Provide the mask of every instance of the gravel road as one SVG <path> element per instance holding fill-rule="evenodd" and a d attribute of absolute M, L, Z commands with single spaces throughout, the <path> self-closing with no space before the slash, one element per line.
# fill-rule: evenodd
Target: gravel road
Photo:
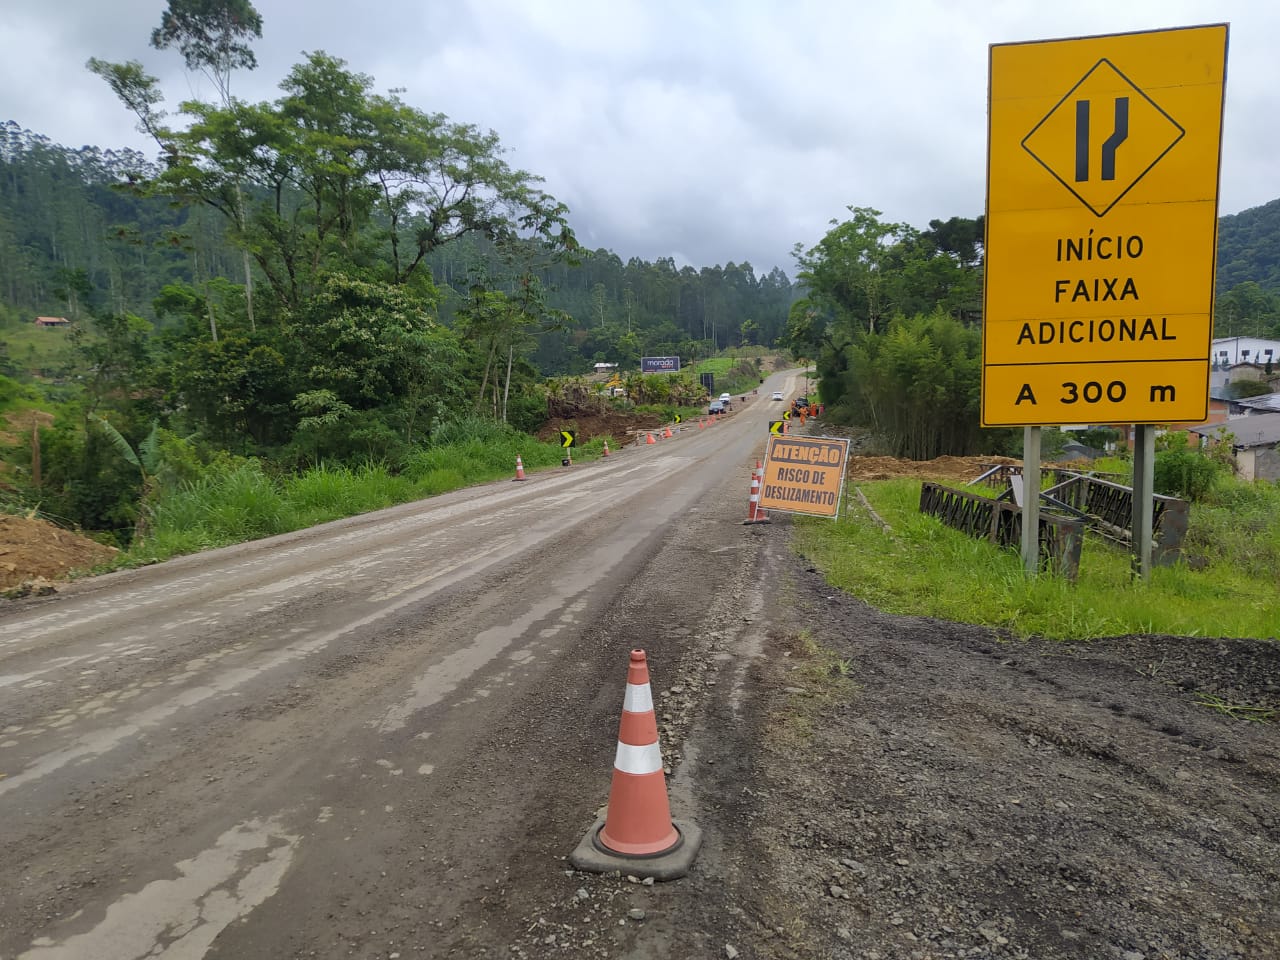
<path fill-rule="evenodd" d="M 1245 958 L 1280 958 L 1280 737 L 1275 724 L 1250 723 L 1204 705 L 1207 696 L 1264 706 L 1280 704 L 1280 650 L 1275 643 L 1135 636 L 1085 645 L 1011 642 L 980 629 L 881 614 L 833 590 L 788 547 L 790 522 L 744 527 L 749 467 L 762 449 L 772 389 L 803 390 L 795 372 L 775 375 L 725 422 L 589 464 L 466 491 L 270 540 L 77 583 L 57 596 L 0 606 L 0 960 L 21 958 L 808 957 Z M 689 877 L 663 885 L 575 872 L 565 860 L 606 800 L 630 648 L 648 651 L 674 814 L 700 825 L 706 841 Z"/>

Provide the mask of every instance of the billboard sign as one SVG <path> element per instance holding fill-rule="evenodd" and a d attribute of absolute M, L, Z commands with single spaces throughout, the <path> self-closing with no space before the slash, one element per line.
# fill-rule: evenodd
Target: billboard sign
<path fill-rule="evenodd" d="M 641 373 L 646 374 L 679 372 L 680 368 L 680 357 L 642 357 L 641 362 Z"/>

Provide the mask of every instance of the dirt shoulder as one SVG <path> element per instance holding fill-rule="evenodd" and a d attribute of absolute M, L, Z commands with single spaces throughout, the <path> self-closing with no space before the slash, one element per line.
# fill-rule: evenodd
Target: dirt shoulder
<path fill-rule="evenodd" d="M 795 598 L 815 647 L 785 631 L 774 634 L 752 677 L 760 701 L 770 705 L 758 720 L 761 745 L 743 771 L 758 797 L 739 790 L 723 818 L 748 824 L 748 861 L 761 864 L 742 894 L 753 903 L 754 931 L 744 930 L 758 956 L 1114 958 L 1256 958 L 1280 956 L 1280 742 L 1275 725 L 1238 720 L 1204 703 L 1213 697 L 1235 704 L 1280 707 L 1280 647 L 1263 642 L 1132 636 L 1083 644 L 1005 642 L 987 630 L 923 619 L 886 616 L 826 587 L 813 572 L 795 579 Z"/>
<path fill-rule="evenodd" d="M 669 664 L 656 694 L 675 811 L 696 818 L 707 839 L 690 877 L 654 886 L 567 870 L 544 894 L 557 900 L 523 916 L 527 932 L 510 947 L 513 956 L 609 957 L 859 958 L 863 960 L 930 960 L 961 957 L 1037 960 L 1250 960 L 1280 956 L 1280 743 L 1276 724 L 1240 720 L 1212 704 L 1280 708 L 1280 646 L 1260 641 L 1138 636 L 1076 644 L 1010 641 L 987 629 L 881 613 L 832 588 L 787 549 L 787 520 L 744 536 L 758 553 L 754 576 L 729 607 L 712 596 L 672 680 Z"/>

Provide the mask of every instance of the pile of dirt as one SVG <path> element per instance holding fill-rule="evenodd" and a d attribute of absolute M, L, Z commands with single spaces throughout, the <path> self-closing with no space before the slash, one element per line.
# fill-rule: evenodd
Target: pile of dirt
<path fill-rule="evenodd" d="M 908 477 L 933 480 L 972 481 L 994 466 L 1002 464 L 1021 464 L 1019 460 L 997 456 L 968 456 L 964 457 L 946 456 L 926 461 L 916 461 L 880 456 L 852 456 L 849 461 L 846 476 L 849 481 L 869 481 Z"/>
<path fill-rule="evenodd" d="M 639 432 L 657 428 L 663 423 L 656 414 L 609 412 L 603 414 L 578 416 L 573 418 L 553 418 L 545 422 L 537 434 L 538 440 L 546 442 L 557 441 L 562 429 L 574 430 L 578 443 L 584 443 L 598 437 L 609 437 L 621 444 Z"/>
<path fill-rule="evenodd" d="M 0 590 L 10 590 L 32 581 L 62 579 L 72 571 L 86 569 L 109 560 L 118 550 L 41 520 L 0 514 Z"/>

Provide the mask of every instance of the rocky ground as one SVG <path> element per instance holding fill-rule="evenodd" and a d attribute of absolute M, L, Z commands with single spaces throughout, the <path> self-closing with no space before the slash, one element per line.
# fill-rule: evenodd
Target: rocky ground
<path fill-rule="evenodd" d="M 1077 644 L 1014 642 L 982 628 L 885 615 L 829 588 L 815 571 L 774 558 L 789 616 L 770 614 L 761 651 L 734 685 L 707 666 L 737 643 L 713 636 L 658 693 L 665 751 L 673 760 L 673 804 L 697 811 L 708 840 L 690 876 L 667 885 L 564 871 L 559 905 L 526 917 L 528 933 L 511 948 L 515 956 L 850 958 L 881 960 L 960 958 L 1145 960 L 1270 960 L 1280 953 L 1280 645 L 1266 642 L 1141 635 Z M 615 924 L 634 929 L 630 936 L 600 936 Z"/>

